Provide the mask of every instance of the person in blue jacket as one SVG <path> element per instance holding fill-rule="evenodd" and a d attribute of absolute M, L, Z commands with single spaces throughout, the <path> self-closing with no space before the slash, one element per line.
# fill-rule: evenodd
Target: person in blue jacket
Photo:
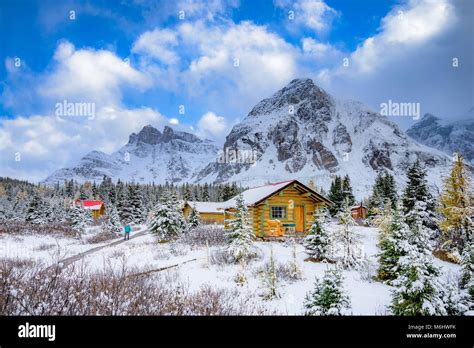
<path fill-rule="evenodd" d="M 125 237 L 124 235 L 124 240 L 129 240 L 130 238 L 131 227 L 129 223 L 126 223 L 124 227 Z"/>

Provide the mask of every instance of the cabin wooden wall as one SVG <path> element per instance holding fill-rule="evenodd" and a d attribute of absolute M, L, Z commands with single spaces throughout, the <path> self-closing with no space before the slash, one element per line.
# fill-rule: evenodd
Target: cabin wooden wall
<path fill-rule="evenodd" d="M 204 212 L 200 213 L 200 221 L 203 223 L 224 223 L 224 214 L 222 213 L 213 213 Z M 186 205 L 183 209 L 183 213 L 186 220 L 187 220 L 192 208 L 188 205 Z"/>
<path fill-rule="evenodd" d="M 261 237 L 269 234 L 270 229 L 268 221 L 271 220 L 270 215 L 271 206 L 282 206 L 286 207 L 287 213 L 286 219 L 279 219 L 282 224 L 296 224 L 295 217 L 295 207 L 298 205 L 303 205 L 305 209 L 304 210 L 305 233 L 307 233 L 314 219 L 314 211 L 322 206 L 323 202 L 315 202 L 312 198 L 304 196 L 301 192 L 295 189 L 293 185 L 276 194 L 257 206 L 253 207 L 253 227 L 256 235 Z M 293 207 L 291 207 L 290 201 L 293 201 Z"/>

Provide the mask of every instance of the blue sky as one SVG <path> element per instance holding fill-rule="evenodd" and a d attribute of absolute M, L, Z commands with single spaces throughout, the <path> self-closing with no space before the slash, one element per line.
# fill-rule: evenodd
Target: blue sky
<path fill-rule="evenodd" d="M 96 149 L 110 153 L 126 142 L 129 134 L 150 123 L 160 128 L 167 124 L 221 142 L 232 126 L 245 116 L 257 102 L 275 92 L 296 77 L 308 77 L 337 97 L 358 99 L 379 112 L 380 103 L 388 100 L 420 103 L 422 113 L 429 112 L 447 119 L 459 117 L 473 105 L 473 4 L 467 0 L 363 0 L 270 0 L 248 1 L 240 0 L 118 1 L 47 1 L 3 0 L 0 4 L 0 150 L 2 158 L 1 175 L 39 180 L 58 167 L 72 164 L 89 151 Z M 93 120 L 84 118 L 58 118 L 54 106 L 65 101 L 94 103 L 96 114 Z M 413 119 L 395 119 L 402 128 L 411 126 Z M 461 63 L 455 68 L 451 65 L 454 57 Z M 341 65 L 345 58 L 350 62 L 348 68 Z M 14 161 L 19 152 L 23 160 Z"/>

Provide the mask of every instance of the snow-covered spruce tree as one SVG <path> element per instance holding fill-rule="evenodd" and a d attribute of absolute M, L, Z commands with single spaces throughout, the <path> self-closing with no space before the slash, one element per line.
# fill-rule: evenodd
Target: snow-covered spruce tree
<path fill-rule="evenodd" d="M 316 260 L 324 260 L 328 259 L 330 251 L 331 242 L 326 223 L 327 219 L 328 212 L 327 208 L 323 207 L 316 211 L 314 215 L 314 220 L 310 228 L 309 234 L 306 237 L 303 244 L 305 248 L 307 254 L 312 258 Z"/>
<path fill-rule="evenodd" d="M 150 220 L 148 224 L 148 229 L 157 236 L 160 241 L 168 241 L 176 238 L 184 232 L 185 223 L 183 214 L 178 204 L 174 203 L 175 198 L 167 191 L 163 191 L 160 202 L 154 207 Z"/>
<path fill-rule="evenodd" d="M 460 286 L 464 289 L 471 287 L 474 287 L 474 277 L 473 279 L 474 271 L 474 242 L 472 242 L 464 248 L 464 252 L 461 256 L 461 267 Z"/>
<path fill-rule="evenodd" d="M 402 197 L 403 211 L 406 217 L 406 221 L 410 226 L 415 220 L 409 214 L 413 212 L 417 202 L 424 202 L 426 206 L 425 211 L 427 212 L 423 216 L 422 224 L 433 231 L 430 236 L 437 233 L 437 222 L 438 218 L 436 212 L 436 203 L 429 190 L 426 178 L 426 170 L 422 168 L 422 167 L 418 159 L 412 166 L 408 168 L 407 175 L 407 183 Z"/>
<path fill-rule="evenodd" d="M 292 243 L 291 258 L 286 267 L 288 271 L 289 278 L 292 280 L 298 280 L 303 278 L 303 274 L 301 269 L 298 263 L 297 258 L 296 242 L 293 239 Z"/>
<path fill-rule="evenodd" d="M 460 255 L 462 254 L 465 246 L 472 242 L 472 231 L 474 231 L 474 202 L 471 184 L 470 177 L 461 155 L 456 155 L 449 176 L 445 178 L 443 190 L 440 199 L 441 207 L 439 210 L 442 215 L 440 226 L 443 232 L 441 239 L 442 244 L 451 248 L 456 248 Z"/>
<path fill-rule="evenodd" d="M 242 259 L 247 260 L 257 255 L 258 250 L 254 243 L 254 233 L 251 228 L 248 218 L 248 210 L 244 202 L 243 196 L 241 194 L 236 197 L 236 210 L 232 219 L 226 220 L 228 227 L 230 230 L 227 234 L 227 246 L 226 250 L 228 255 L 236 262 L 238 262 Z"/>
<path fill-rule="evenodd" d="M 401 207 L 399 204 L 398 207 L 391 212 L 389 221 L 380 230 L 378 248 L 379 246 L 378 261 L 377 278 L 382 281 L 386 282 L 390 284 L 393 280 L 397 278 L 398 266 L 400 257 L 405 256 L 406 254 L 404 246 L 410 233 L 409 228 L 404 221 L 401 211 L 400 212 Z"/>
<path fill-rule="evenodd" d="M 107 205 L 106 215 L 106 219 L 104 224 L 104 228 L 107 232 L 116 233 L 121 233 L 122 231 L 122 227 L 118 213 L 116 207 L 111 204 L 110 203 L 108 207 Z"/>
<path fill-rule="evenodd" d="M 351 206 L 355 204 L 355 199 L 352 191 L 352 187 L 350 183 L 350 179 L 348 175 L 345 175 L 342 181 L 342 191 L 344 199 L 348 201 L 349 206 Z"/>
<path fill-rule="evenodd" d="M 145 215 L 144 210 L 141 199 L 140 189 L 138 185 L 129 184 L 127 194 L 127 201 L 124 207 L 124 213 L 125 219 L 129 221 L 134 223 L 139 224 L 143 223 L 145 219 Z"/>
<path fill-rule="evenodd" d="M 91 219 L 89 212 L 83 209 L 82 207 L 73 205 L 69 210 L 68 213 L 68 220 L 73 229 L 80 233 L 84 233 L 85 232 L 85 228 L 90 225 Z"/>
<path fill-rule="evenodd" d="M 267 266 L 263 274 L 262 278 L 263 288 L 263 292 L 262 296 L 264 300 L 269 300 L 280 297 L 277 287 L 276 264 L 273 252 L 273 247 L 270 250 L 270 258 Z"/>
<path fill-rule="evenodd" d="M 45 201 L 41 197 L 39 193 L 35 192 L 30 202 L 26 211 L 26 216 L 25 220 L 33 224 L 46 224 L 48 221 L 48 217 L 44 208 Z"/>
<path fill-rule="evenodd" d="M 415 212 L 412 216 L 412 222 L 408 234 L 403 242 L 399 244 L 402 248 L 405 255 L 400 257 L 397 264 L 397 277 L 392 283 L 395 289 L 392 293 L 392 303 L 390 307 L 394 315 L 445 315 L 446 313 L 442 298 L 442 287 L 438 280 L 439 270 L 433 263 L 433 258 L 429 242 L 429 231 L 422 223 L 423 214 L 426 212 L 422 202 L 417 202 L 414 207 Z"/>
<path fill-rule="evenodd" d="M 441 295 L 442 301 L 447 315 L 451 316 L 458 315 L 464 315 L 470 308 L 468 307 L 473 305 L 471 300 L 468 293 L 462 289 L 461 289 L 457 280 L 452 274 L 448 274 L 447 278 L 442 282 Z"/>
<path fill-rule="evenodd" d="M 193 229 L 199 226 L 200 222 L 200 216 L 199 212 L 198 212 L 195 204 L 194 204 L 190 212 L 188 219 L 188 225 L 190 229 Z"/>
<path fill-rule="evenodd" d="M 304 315 L 313 316 L 332 315 L 332 316 L 345 314 L 351 307 L 349 298 L 344 290 L 342 272 L 338 266 L 326 270 L 321 281 L 317 278 L 315 280 L 314 289 L 306 295 L 304 306 L 306 310 Z"/>
<path fill-rule="evenodd" d="M 360 254 L 360 236 L 354 231 L 353 227 L 357 225 L 351 214 L 351 212 L 348 200 L 345 200 L 342 211 L 338 215 L 339 221 L 341 226 L 336 232 L 335 237 L 335 241 L 339 242 L 342 249 L 342 255 L 341 264 L 343 268 L 348 269 L 356 267 L 358 263 Z"/>
<path fill-rule="evenodd" d="M 340 176 L 336 176 L 331 183 L 330 190 L 328 196 L 328 197 L 333 203 L 329 210 L 332 216 L 334 216 L 341 211 L 343 204 L 344 200 L 344 196 L 342 190 L 342 180 Z"/>

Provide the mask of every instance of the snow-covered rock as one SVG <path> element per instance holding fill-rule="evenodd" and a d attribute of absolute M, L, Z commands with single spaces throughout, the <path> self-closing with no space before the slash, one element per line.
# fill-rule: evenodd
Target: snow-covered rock
<path fill-rule="evenodd" d="M 461 153 L 467 161 L 474 165 L 474 107 L 469 110 L 467 114 L 463 116 L 461 121 L 447 123 L 435 116 L 430 114 L 425 114 L 422 119 L 406 131 L 408 135 L 419 142 L 426 145 L 440 150 L 451 156 L 455 151 Z"/>
<path fill-rule="evenodd" d="M 311 79 L 295 79 L 272 96 L 259 102 L 241 122 L 233 127 L 224 144 L 223 151 L 254 152 L 256 160 L 254 163 L 229 162 L 215 161 L 206 166 L 194 179 L 199 182 L 215 182 L 236 181 L 249 186 L 291 179 L 297 179 L 304 182 L 313 179 L 317 185 L 328 189 L 333 176 L 349 174 L 354 191 L 358 199 L 368 196 L 377 172 L 388 171 L 395 176 L 399 189 L 405 184 L 405 169 L 418 158 L 428 169 L 428 180 L 434 186 L 440 187 L 442 175 L 447 174 L 451 158 L 440 151 L 421 145 L 409 137 L 396 125 L 387 118 L 371 110 L 360 102 L 349 100 L 337 100 L 315 84 Z"/>
<path fill-rule="evenodd" d="M 129 142 L 117 151 L 109 155 L 99 151 L 92 151 L 80 160 L 78 164 L 72 167 L 58 170 L 45 179 L 44 183 L 51 184 L 58 182 L 62 183 L 66 179 L 74 179 L 80 182 L 87 181 L 101 181 L 104 175 L 109 176 L 114 180 L 131 181 L 142 183 L 184 182 L 217 156 L 218 149 L 212 141 L 201 139 L 194 135 L 186 132 L 176 131 L 166 125 L 162 133 L 150 125 L 146 125 L 138 134 L 132 133 L 129 138 Z"/>

